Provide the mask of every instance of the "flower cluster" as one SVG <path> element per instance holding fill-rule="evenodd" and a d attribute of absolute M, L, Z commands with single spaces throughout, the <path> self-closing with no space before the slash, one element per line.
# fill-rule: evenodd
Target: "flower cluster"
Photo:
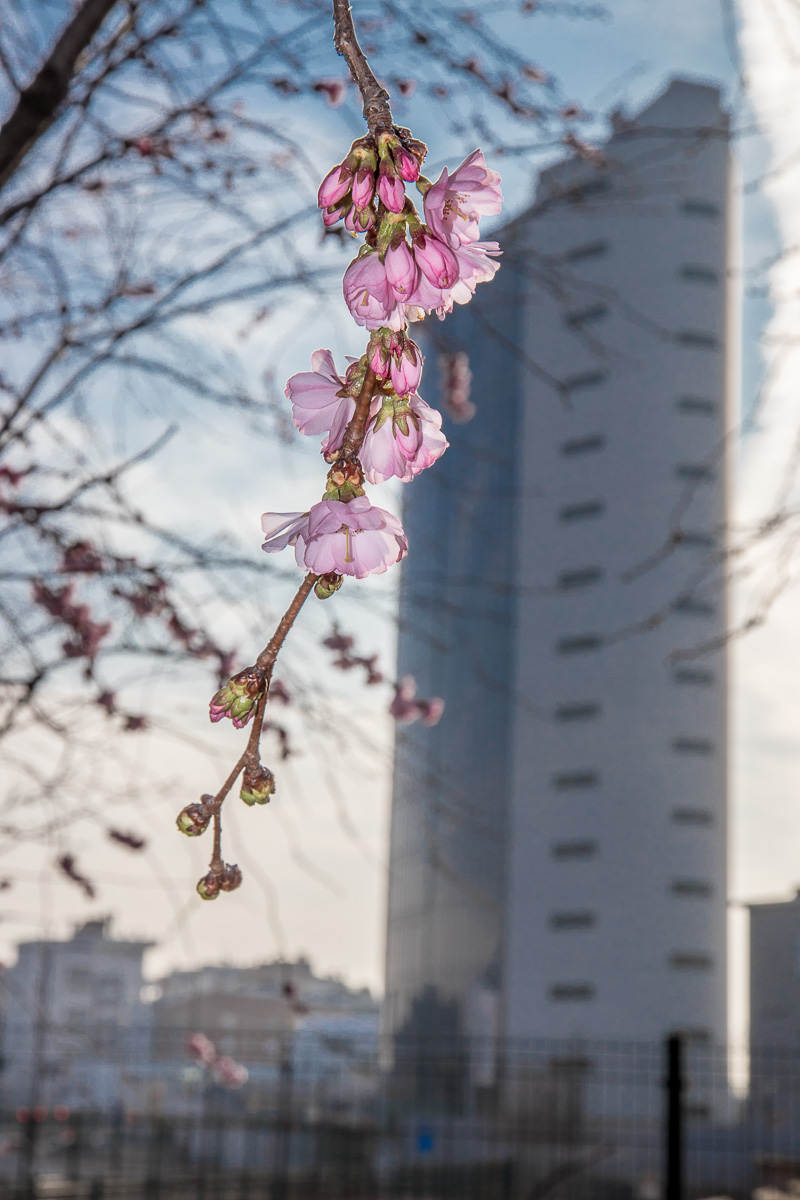
<path fill-rule="evenodd" d="M 451 174 L 445 168 L 434 184 L 419 174 L 425 146 L 386 130 L 374 138 L 356 140 L 347 157 L 324 178 L 317 197 L 327 226 L 343 219 L 351 233 L 366 233 L 364 244 L 344 275 L 344 297 L 356 322 L 371 331 L 365 352 L 340 373 L 329 350 L 315 351 L 310 370 L 291 376 L 286 387 L 295 426 L 306 435 L 322 435 L 322 454 L 331 467 L 324 498 L 305 512 L 263 515 L 264 550 L 270 554 L 292 545 L 298 566 L 325 578 L 316 587 L 317 596 L 327 599 L 345 574 L 360 578 L 385 571 L 408 552 L 407 540 L 398 519 L 367 501 L 362 483 L 379 484 L 393 477 L 407 483 L 442 456 L 448 444 L 441 428 L 441 415 L 418 394 L 423 362 L 421 352 L 407 332 L 407 324 L 435 311 L 442 318 L 455 304 L 469 301 L 478 283 L 492 278 L 497 269 L 498 244 L 478 241 L 480 216 L 499 213 L 502 203 L 499 176 L 487 167 L 480 149 L 474 152 Z M 414 181 L 423 196 L 424 223 L 406 193 L 405 184 Z"/>
<path fill-rule="evenodd" d="M 243 880 L 239 868 L 222 860 L 220 808 L 240 773 L 240 797 L 247 806 L 267 804 L 275 793 L 275 776 L 259 762 L 259 739 L 265 727 L 264 718 L 274 663 L 288 631 L 312 589 L 320 600 L 332 597 L 347 575 L 359 579 L 384 572 L 408 553 L 407 537 L 397 516 L 371 503 L 364 488 L 393 479 L 408 483 L 439 459 L 447 448 L 440 415 L 419 394 L 423 363 L 421 350 L 408 334 L 408 324 L 435 312 L 440 318 L 472 297 L 478 283 L 490 280 L 497 270 L 498 244 L 479 240 L 479 217 L 501 211 L 500 177 L 487 167 L 479 149 L 450 174 L 445 168 L 434 184 L 420 174 L 426 148 L 401 129 L 380 126 L 377 133 L 354 142 L 347 157 L 324 178 L 317 197 L 326 227 L 341 220 L 354 235 L 364 234 L 364 243 L 344 274 L 344 298 L 356 323 L 370 331 L 366 349 L 340 372 L 329 349 L 314 352 L 310 370 L 293 375 L 285 385 L 294 423 L 301 433 L 321 437 L 321 453 L 329 468 L 323 497 L 305 511 L 263 514 L 264 552 L 273 553 L 292 546 L 298 566 L 307 573 L 271 640 L 253 666 L 229 678 L 210 701 L 210 719 L 216 722 L 227 716 L 238 729 L 253 721 L 246 749 L 220 791 L 184 808 L 176 821 L 180 831 L 190 837 L 202 835 L 213 821 L 214 849 L 208 871 L 196 888 L 205 901 L 237 888 Z M 443 700 L 417 698 L 415 681 L 409 677 L 397 684 L 389 712 L 400 723 L 436 724 L 443 713 Z M 335 631 L 324 643 L 340 656 L 334 662 L 341 669 L 364 667 L 372 684 L 382 679 L 374 660 L 353 654 L 353 640 Z M 413 182 L 424 199 L 421 217 L 405 191 Z M 468 372 L 461 371 L 462 410 L 468 406 Z"/>

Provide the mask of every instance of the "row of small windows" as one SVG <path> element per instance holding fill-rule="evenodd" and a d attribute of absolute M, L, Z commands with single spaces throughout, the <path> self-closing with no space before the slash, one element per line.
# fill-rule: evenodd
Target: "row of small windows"
<path fill-rule="evenodd" d="M 598 772 L 592 769 L 588 768 L 558 773 L 553 776 L 552 784 L 555 789 L 562 791 L 595 788 L 600 785 L 600 776 Z M 713 755 L 715 750 L 713 742 L 709 739 L 690 737 L 680 737 L 672 740 L 671 747 L 673 753 L 690 756 L 709 757 Z"/>
<path fill-rule="evenodd" d="M 602 648 L 604 639 L 600 635 L 592 634 L 584 634 L 560 638 L 556 643 L 555 648 L 557 654 L 566 655 L 595 652 Z M 717 681 L 713 672 L 705 668 L 680 667 L 673 670 L 672 679 L 675 684 L 694 686 L 711 686 Z"/>
<path fill-rule="evenodd" d="M 588 860 L 599 854 L 599 843 L 591 838 L 555 842 L 551 846 L 551 856 L 558 860 Z M 674 824 L 686 826 L 709 828 L 714 824 L 714 814 L 709 809 L 682 807 L 672 811 L 671 819 Z M 708 895 L 711 891 L 693 891 L 680 889 L 701 888 L 710 888 L 710 885 L 688 881 L 677 881 L 671 886 L 674 893 L 682 895 Z"/>
<path fill-rule="evenodd" d="M 557 1002 L 590 1001 L 596 997 L 596 989 L 593 984 L 581 982 L 570 982 L 568 983 L 557 983 L 550 986 L 548 993 L 550 999 Z M 711 955 L 698 952 L 675 952 L 669 956 L 668 961 L 669 966 L 678 970 L 713 970 L 713 959 Z"/>
<path fill-rule="evenodd" d="M 685 264 L 679 268 L 678 274 L 680 278 L 689 282 L 697 282 L 713 284 L 717 284 L 720 279 L 720 274 L 716 269 L 704 265 L 696 264 Z"/>
<path fill-rule="evenodd" d="M 677 398 L 676 405 L 677 409 L 682 412 L 700 415 L 712 416 L 716 414 L 718 406 L 711 398 L 688 395 Z"/>
<path fill-rule="evenodd" d="M 606 239 L 596 239 L 590 242 L 572 248 L 561 254 L 561 261 L 567 263 L 574 263 L 601 257 L 607 254 L 611 248 L 610 242 Z M 719 205 L 713 202 L 697 198 L 683 200 L 678 208 L 681 214 L 687 216 L 717 220 L 721 215 L 721 209 Z M 584 196 L 591 185 L 585 183 L 580 190 Z M 597 187 L 593 190 L 606 190 Z"/>
<path fill-rule="evenodd" d="M 606 439 L 604 435 L 600 434 L 592 434 L 576 439 L 569 440 L 561 444 L 560 449 L 560 453 L 565 456 L 573 456 L 600 451 L 606 447 Z"/>
<path fill-rule="evenodd" d="M 582 910 L 578 911 L 555 912 L 549 916 L 549 925 L 553 930 L 567 932 L 587 930 L 595 928 L 598 923 L 597 913 Z M 707 898 L 711 896 L 713 891 L 711 884 L 701 881 L 682 880 L 673 882 L 670 886 L 670 892 L 677 896 L 697 898 Z"/>
<path fill-rule="evenodd" d="M 599 717 L 603 711 L 600 703 L 592 701 L 563 705 L 556 709 L 555 714 L 556 721 L 563 722 L 585 721 Z"/>

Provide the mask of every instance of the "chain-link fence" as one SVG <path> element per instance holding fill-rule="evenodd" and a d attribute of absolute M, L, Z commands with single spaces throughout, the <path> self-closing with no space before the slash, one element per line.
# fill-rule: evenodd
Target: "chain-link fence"
<path fill-rule="evenodd" d="M 179 1031 L 98 1030 L 77 1040 L 62 1028 L 41 1033 L 37 1055 L 8 1054 L 0 1078 L 0 1194 L 15 1200 L 50 1197 L 160 1197 L 220 1200 L 379 1197 L 406 1200 L 674 1200 L 729 1196 L 737 1200 L 769 1187 L 757 1200 L 800 1193 L 800 1051 L 785 1049 L 745 1054 L 683 1038 L 664 1044 L 464 1041 L 451 1045 L 402 1040 L 387 1048 L 356 1037 L 229 1031 L 190 1041 Z"/>

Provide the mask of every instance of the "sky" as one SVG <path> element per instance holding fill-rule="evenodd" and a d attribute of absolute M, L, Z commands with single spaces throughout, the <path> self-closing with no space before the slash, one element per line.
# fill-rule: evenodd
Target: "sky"
<path fill-rule="evenodd" d="M 203 867 L 207 846 L 174 835 L 170 812 L 216 784 L 242 739 L 226 724 L 210 731 L 195 693 L 175 700 L 189 737 L 181 744 L 154 736 L 124 745 L 122 773 L 150 764 L 162 781 L 157 793 L 140 799 L 138 812 L 151 840 L 144 860 L 113 856 L 95 842 L 76 847 L 101 888 L 97 902 L 88 903 L 44 868 L 38 850 L 22 853 L 0 931 L 0 953 L 11 962 L 15 940 L 42 934 L 64 936 L 77 921 L 113 911 L 118 935 L 149 938 L 156 944 L 146 963 L 150 975 L 207 961 L 253 962 L 306 953 L 320 970 L 379 991 L 382 985 L 384 904 L 392 730 L 385 714 L 387 687 L 374 697 L 336 674 L 325 679 L 343 688 L 352 747 L 344 752 L 334 736 L 321 733 L 302 755 L 279 766 L 279 795 L 268 810 L 233 805 L 225 827 L 249 883 L 241 891 L 212 904 L 199 904 L 192 888 Z M 758 0 L 741 0 L 741 65 L 737 59 L 731 10 L 724 0 L 610 0 L 608 20 L 586 22 L 552 18 L 531 25 L 530 58 L 560 79 L 563 94 L 587 108 L 638 107 L 660 91 L 671 73 L 721 82 L 736 113 L 738 172 L 744 182 L 800 152 L 800 115 L 794 115 L 800 23 L 793 43 Z M 734 654 L 731 891 L 734 901 L 787 896 L 800 884 L 800 742 L 795 729 L 800 706 L 800 635 L 794 615 L 797 599 L 789 588 L 775 604 L 766 626 L 736 643 Z M 226 494 L 223 522 L 258 535 L 258 519 L 265 505 L 263 480 L 236 470 L 247 438 L 238 441 L 209 418 L 193 434 L 192 458 L 205 466 L 185 481 L 178 494 L 170 477 L 146 465 L 137 479 L 154 506 L 168 506 L 178 523 L 206 510 L 208 493 Z M 796 432 L 794 415 L 800 361 L 783 353 L 783 366 L 739 446 L 734 499 L 737 520 L 748 521 L 767 509 L 775 468 Z M 772 297 L 748 297 L 743 310 L 742 411 L 750 417 L 766 362 L 756 340 L 764 326 L 773 342 L 797 326 L 798 302 L 779 299 L 797 289 L 800 255 L 774 272 Z M 779 244 L 800 244 L 799 170 L 781 172 L 762 192 L 746 195 L 742 213 L 745 267 L 774 253 Z M 359 648 L 379 654 L 389 676 L 394 648 L 393 580 L 371 580 L 358 616 Z M 319 314 L 319 322 L 294 333 L 286 371 L 306 369 L 307 353 L 321 344 L 352 353 L 355 348 L 341 321 Z M 330 616 L 317 610 L 303 615 L 302 642 L 287 660 L 288 681 L 317 650 Z M 530 200 L 536 167 L 522 158 L 508 165 L 507 210 L 511 216 Z M 313 446 L 281 451 L 282 465 L 305 503 L 311 470 L 319 470 Z M 734 1030 L 739 1037 L 744 1029 L 742 915 L 733 910 Z M 402 116 L 429 145 L 434 163 L 449 152 L 448 136 L 428 126 L 425 106 L 412 103 Z M 760 573 L 746 581 L 736 600 L 746 613 L 772 578 L 768 552 Z M 197 325 L 196 335 L 227 340 L 233 353 L 247 355 L 234 326 L 216 322 Z M 263 599 L 266 614 L 279 605 L 283 593 Z M 740 65 L 747 75 L 749 99 L 742 99 Z M 752 134 L 756 116 L 764 134 Z"/>

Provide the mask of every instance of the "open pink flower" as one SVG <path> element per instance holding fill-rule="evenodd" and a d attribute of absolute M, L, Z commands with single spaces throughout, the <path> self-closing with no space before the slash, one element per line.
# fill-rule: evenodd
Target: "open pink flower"
<path fill-rule="evenodd" d="M 362 578 L 374 573 L 382 573 L 407 554 L 408 544 L 400 522 L 391 514 L 371 504 L 366 497 L 357 497 L 349 502 L 323 500 L 306 513 L 264 514 L 261 525 L 267 538 L 262 547 L 269 554 L 293 544 L 297 565 L 320 575 L 334 573 Z"/>
<path fill-rule="evenodd" d="M 452 299 L 459 304 L 465 304 L 470 300 L 478 283 L 490 281 L 501 265 L 493 260 L 502 253 L 497 242 L 476 242 L 469 244 L 464 244 L 455 250 L 455 255 L 458 262 L 459 272 L 458 282 L 451 288 Z"/>
<path fill-rule="evenodd" d="M 375 329 L 385 326 L 397 330 L 401 329 L 405 322 L 404 306 L 397 302 L 394 291 L 387 277 L 386 269 L 376 251 L 371 251 L 351 261 L 345 273 L 343 287 L 345 300 L 355 321 L 368 329 Z"/>
<path fill-rule="evenodd" d="M 346 426 L 353 414 L 356 402 L 350 395 L 340 395 L 345 386 L 345 380 L 338 375 L 332 354 L 329 350 L 320 349 L 311 354 L 312 371 L 295 374 L 287 382 L 285 393 L 292 404 L 292 415 L 294 426 L 304 434 L 311 435 L 325 433 L 330 434 L 324 444 L 326 449 L 330 446 L 335 449 L 340 445 Z"/>
<path fill-rule="evenodd" d="M 436 182 L 427 192 L 424 199 L 425 221 L 432 232 L 455 249 L 462 244 L 476 241 L 479 237 L 478 223 L 481 215 L 496 214 L 501 211 L 503 198 L 500 188 L 500 175 L 486 167 L 482 151 L 476 150 L 451 174 L 445 168 Z"/>
<path fill-rule="evenodd" d="M 403 399 L 386 398 L 370 420 L 360 454 L 360 459 L 367 478 L 374 485 L 393 477 L 407 483 L 440 458 L 449 445 L 441 430 L 442 416 L 416 394 Z"/>

